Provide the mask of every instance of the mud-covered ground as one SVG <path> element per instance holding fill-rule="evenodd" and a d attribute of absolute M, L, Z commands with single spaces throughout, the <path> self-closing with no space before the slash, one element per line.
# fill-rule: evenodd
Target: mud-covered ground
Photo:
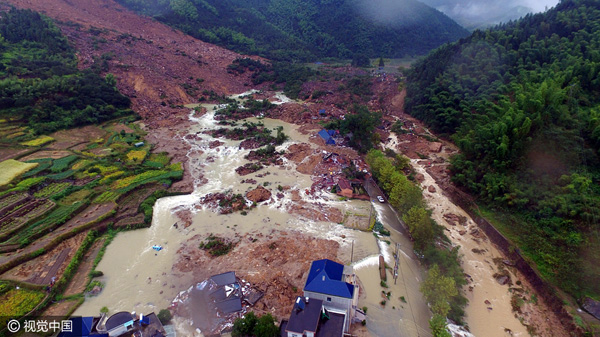
<path fill-rule="evenodd" d="M 339 245 L 336 241 L 315 238 L 301 233 L 275 230 L 271 230 L 269 234 L 250 233 L 230 239 L 237 243 L 234 249 L 226 255 L 218 257 L 213 257 L 208 253 L 197 246 L 206 238 L 197 235 L 188 240 L 178 251 L 178 259 L 174 267 L 175 272 L 192 273 L 195 280 L 204 280 L 213 275 L 234 270 L 237 276 L 246 280 L 265 294 L 253 309 L 261 313 L 269 312 L 281 319 L 289 317 L 296 296 L 301 296 L 304 282 L 312 261 L 337 256 Z"/>

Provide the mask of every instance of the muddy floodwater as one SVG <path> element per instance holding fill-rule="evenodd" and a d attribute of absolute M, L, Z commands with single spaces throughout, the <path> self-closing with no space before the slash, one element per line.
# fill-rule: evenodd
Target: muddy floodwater
<path fill-rule="evenodd" d="M 250 233 L 267 233 L 273 229 L 295 231 L 316 237 L 337 241 L 340 245 L 339 255 L 330 257 L 347 264 L 354 262 L 356 271 L 366 289 L 366 295 L 361 297 L 360 304 L 369 307 L 369 313 L 373 312 L 373 318 L 369 317 L 375 336 L 397 336 L 398 324 L 389 320 L 409 320 L 411 324 L 406 336 L 429 336 L 427 324 L 429 316 L 428 310 L 418 290 L 418 283 L 422 277 L 418 265 L 412 261 L 413 272 L 408 272 L 409 288 L 402 282 L 390 288 L 393 296 L 387 307 L 378 308 L 381 297 L 376 261 L 380 253 L 384 254 L 388 263 L 393 264 L 392 249 L 394 242 L 389 245 L 376 239 L 372 233 L 349 229 L 338 223 L 312 221 L 289 213 L 286 206 L 293 202 L 290 193 L 285 192 L 283 198 L 274 198 L 266 204 L 261 204 L 244 215 L 237 213 L 222 215 L 200 205 L 199 199 L 207 194 L 230 190 L 234 193 L 244 193 L 257 185 L 263 185 L 277 193 L 277 186 L 290 186 L 290 190 L 298 190 L 303 200 L 328 207 L 336 207 L 343 212 L 369 214 L 372 204 L 368 201 L 340 201 L 337 196 L 322 191 L 308 196 L 305 191 L 312 185 L 311 176 L 299 173 L 295 168 L 295 164 L 284 159 L 284 167 L 270 166 L 252 175 L 241 177 L 235 172 L 236 168 L 248 162 L 244 157 L 250 150 L 239 149 L 239 141 L 218 139 L 225 144 L 211 149 L 209 143 L 216 139 L 202 132 L 219 128 L 214 119 L 215 105 L 206 105 L 208 112 L 198 118 L 192 110 L 189 117 L 193 124 L 188 133 L 197 136 L 183 138 L 191 147 L 188 156 L 196 182 L 193 194 L 159 199 L 154 208 L 153 224 L 150 228 L 120 233 L 108 247 L 102 260 L 96 269 L 105 273 L 99 280 L 106 285 L 98 296 L 90 297 L 76 310 L 75 315 L 97 315 L 102 307 L 106 306 L 111 314 L 120 311 L 135 311 L 140 313 L 155 312 L 168 307 L 176 294 L 202 280 L 194 280 L 190 274 L 174 272 L 171 268 L 176 261 L 178 249 L 190 238 L 199 234 L 205 236 L 211 233 L 228 237 Z M 308 143 L 310 136 L 299 133 L 296 126 L 278 120 L 260 119 L 268 129 L 282 126 L 290 139 L 276 150 L 284 150 L 293 143 Z M 192 224 L 188 227 L 174 226 L 178 220 L 173 211 L 185 209 L 193 210 Z M 403 318 L 409 311 L 422 318 L 414 325 L 412 316 Z M 241 183 L 246 177 L 258 181 L 252 184 Z M 393 233 L 391 241 L 400 240 L 399 233 Z M 159 245 L 164 248 L 159 251 L 153 250 L 152 245 Z M 278 93 L 277 98 L 285 102 L 285 97 Z M 409 301 L 405 304 L 399 297 L 403 296 Z M 247 120 L 257 122 L 256 118 Z"/>
<path fill-rule="evenodd" d="M 432 211 L 432 218 L 439 224 L 446 228 L 446 233 L 453 244 L 461 247 L 459 251 L 462 255 L 462 268 L 468 276 L 469 284 L 465 289 L 469 303 L 465 309 L 466 315 L 465 319 L 473 335 L 477 336 L 494 337 L 517 336 L 524 337 L 529 335 L 526 328 L 512 312 L 511 295 L 508 284 L 502 286 L 493 275 L 499 271 L 494 259 L 502 259 L 502 255 L 497 249 L 484 235 L 480 234 L 475 223 L 463 210 L 448 199 L 426 169 L 426 164 L 419 160 L 411 160 L 411 164 L 417 173 L 422 173 L 425 179 L 422 183 L 425 200 Z M 452 214 L 466 218 L 465 224 L 456 223 L 452 225 L 444 218 L 448 214 Z M 427 186 L 434 186 L 433 193 L 427 190 Z M 516 277 L 510 273 L 512 280 Z"/>

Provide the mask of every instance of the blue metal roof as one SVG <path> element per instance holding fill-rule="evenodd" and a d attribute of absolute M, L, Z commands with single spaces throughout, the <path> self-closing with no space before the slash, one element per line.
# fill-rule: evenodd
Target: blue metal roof
<path fill-rule="evenodd" d="M 319 136 L 325 140 L 326 144 L 335 144 L 335 140 L 334 140 L 326 129 L 324 129 L 318 132 Z"/>
<path fill-rule="evenodd" d="M 353 298 L 354 286 L 343 281 L 343 265 L 327 259 L 312 261 L 311 268 L 303 291 L 307 291 L 347 298 Z"/>

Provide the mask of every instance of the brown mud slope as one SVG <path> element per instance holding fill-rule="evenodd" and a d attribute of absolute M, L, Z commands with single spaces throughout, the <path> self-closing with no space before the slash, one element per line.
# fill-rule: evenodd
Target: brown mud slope
<path fill-rule="evenodd" d="M 179 112 L 187 112 L 187 109 L 175 107 L 184 104 L 197 102 L 198 94 L 204 90 L 213 90 L 220 94 L 240 93 L 246 90 L 244 83 L 249 82 L 247 75 L 235 77 L 227 73 L 226 68 L 239 54 L 195 39 L 147 17 L 141 17 L 111 0 L 79 0 L 75 1 L 63 0 L 8 0 L 7 2 L 19 8 L 31 9 L 43 13 L 59 22 L 60 28 L 77 50 L 80 68 L 87 68 L 98 62 L 102 63 L 102 54 L 109 67 L 102 70 L 115 75 L 121 92 L 131 98 L 133 103 L 132 109 L 142 115 L 148 124 L 157 125 L 176 125 L 179 118 L 168 118 Z M 184 83 L 193 88 L 191 95 L 183 87 Z M 201 84 L 196 79 L 204 79 Z M 186 114 L 179 114 L 181 119 Z"/>

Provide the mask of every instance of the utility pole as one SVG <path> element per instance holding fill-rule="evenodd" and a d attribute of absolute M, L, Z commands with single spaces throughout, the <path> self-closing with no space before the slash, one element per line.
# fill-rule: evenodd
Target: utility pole
<path fill-rule="evenodd" d="M 398 243 L 396 243 L 395 250 L 395 257 L 394 276 L 394 284 L 396 284 L 398 276 L 399 260 L 400 248 L 400 244 Z"/>

